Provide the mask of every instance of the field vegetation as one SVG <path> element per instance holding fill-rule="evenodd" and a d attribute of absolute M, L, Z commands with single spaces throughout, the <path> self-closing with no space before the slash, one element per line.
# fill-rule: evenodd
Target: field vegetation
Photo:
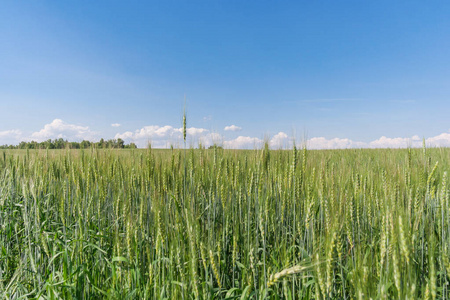
<path fill-rule="evenodd" d="M 153 149 L 5 150 L 0 151 L 0 298 L 85 299 L 416 299 L 447 299 L 450 295 L 448 281 L 450 274 L 450 209 L 447 172 L 450 167 L 450 149 L 369 149 L 312 151 L 304 149 L 269 150 L 267 146 L 260 150 L 187 149 L 157 150 Z"/>

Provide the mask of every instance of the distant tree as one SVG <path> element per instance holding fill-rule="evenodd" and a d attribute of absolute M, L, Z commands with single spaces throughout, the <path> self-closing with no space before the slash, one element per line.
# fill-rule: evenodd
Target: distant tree
<path fill-rule="evenodd" d="M 120 148 L 124 148 L 124 139 L 123 141 L 120 137 L 118 140 L 117 138 L 117 147 Z"/>
<path fill-rule="evenodd" d="M 89 148 L 91 144 L 90 141 L 84 140 L 83 140 L 80 145 L 80 148 L 85 149 Z"/>
<path fill-rule="evenodd" d="M 223 147 L 221 146 L 216 145 L 212 145 L 207 148 L 209 149 L 216 149 L 214 148 L 219 149 L 223 149 Z"/>
<path fill-rule="evenodd" d="M 30 144 L 29 142 L 26 148 L 29 149 L 37 149 L 39 148 L 39 144 L 35 141 L 31 141 Z"/>
<path fill-rule="evenodd" d="M 64 149 L 65 145 L 67 141 L 65 141 L 61 138 L 60 138 L 56 140 L 54 140 L 53 144 L 54 142 L 54 148 L 57 149 Z"/>
<path fill-rule="evenodd" d="M 105 148 L 105 142 L 103 138 L 102 137 L 98 143 L 97 142 L 97 147 L 101 149 L 104 148 Z"/>
<path fill-rule="evenodd" d="M 51 139 L 49 139 L 41 143 L 40 144 L 40 148 L 45 149 L 54 149 L 54 144 Z"/>
<path fill-rule="evenodd" d="M 136 144 L 135 143 L 131 143 L 127 145 L 126 143 L 124 146 L 124 148 L 130 149 L 134 149 L 137 148 Z"/>

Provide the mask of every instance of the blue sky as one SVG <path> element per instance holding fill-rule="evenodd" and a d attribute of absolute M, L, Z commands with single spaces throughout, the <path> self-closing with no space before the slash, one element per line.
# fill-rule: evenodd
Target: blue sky
<path fill-rule="evenodd" d="M 179 141 L 184 99 L 186 94 L 188 125 L 191 129 L 192 144 L 201 140 L 205 143 L 220 142 L 229 147 L 251 148 L 267 138 L 275 146 L 289 146 L 293 138 L 311 140 L 312 148 L 381 147 L 395 147 L 418 143 L 424 136 L 431 145 L 450 145 L 450 17 L 450 3 L 429 1 L 151 1 L 48 1 L 32 2 L 4 1 L 0 14 L 0 144 L 61 137 L 71 140 L 123 137 L 144 147 L 149 139 L 160 148 Z"/>

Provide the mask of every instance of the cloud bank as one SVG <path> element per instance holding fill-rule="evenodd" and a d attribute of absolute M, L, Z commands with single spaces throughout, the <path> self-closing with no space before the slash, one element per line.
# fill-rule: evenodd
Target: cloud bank
<path fill-rule="evenodd" d="M 171 146 L 181 146 L 184 144 L 183 133 L 183 128 L 177 128 L 169 125 L 163 126 L 153 125 L 151 126 L 146 126 L 133 132 L 129 131 L 122 133 L 117 133 L 114 138 L 116 139 L 120 138 L 127 142 L 134 142 L 139 147 L 146 147 L 150 142 L 153 148 L 167 148 Z M 215 133 L 203 128 L 190 127 L 186 129 L 187 141 L 187 145 L 191 145 L 195 146 L 196 144 L 201 143 L 207 147 L 216 143 L 217 144 L 221 143 L 222 137 L 216 133 Z"/>
<path fill-rule="evenodd" d="M 200 142 L 207 147 L 214 144 L 222 145 L 224 148 L 233 149 L 250 149 L 261 148 L 266 140 L 272 149 L 287 149 L 292 148 L 294 139 L 293 137 L 284 132 L 280 132 L 268 138 L 264 139 L 258 137 L 241 135 L 233 139 L 227 139 L 219 133 L 211 132 L 208 129 L 191 127 L 187 129 L 187 135 L 188 145 L 196 146 Z M 400 137 L 392 138 L 383 136 L 378 139 L 368 142 L 355 141 L 347 138 L 334 138 L 328 139 L 324 137 L 314 137 L 307 140 L 306 145 L 308 149 L 340 149 L 363 148 L 396 148 L 421 147 L 423 141 L 419 136 L 415 135 L 411 137 Z M 167 148 L 171 145 L 178 146 L 183 146 L 182 128 L 176 128 L 168 125 L 164 126 L 147 126 L 133 132 L 128 131 L 123 133 L 116 134 L 115 138 L 121 138 L 128 142 L 134 142 L 140 147 L 145 147 L 150 141 L 154 148 Z M 436 136 L 425 139 L 426 147 L 450 147 L 450 133 L 443 133 Z M 297 146 L 302 146 L 303 142 L 297 142 Z"/>
<path fill-rule="evenodd" d="M 20 143 L 22 137 L 22 133 L 21 131 L 16 129 L 17 130 L 12 130 L 0 131 L 0 144 L 16 144 Z"/>
<path fill-rule="evenodd" d="M 28 140 L 32 140 L 40 142 L 50 139 L 57 139 L 61 138 L 65 140 L 74 141 L 78 141 L 87 140 L 94 141 L 98 139 L 98 133 L 90 130 L 88 126 L 82 126 L 71 124 L 65 122 L 60 119 L 54 119 L 50 124 L 46 124 L 42 130 L 32 133 L 30 137 L 26 138 Z"/>
<path fill-rule="evenodd" d="M 56 119 L 45 125 L 40 130 L 26 134 L 18 129 L 0 131 L 0 145 L 7 144 L 16 145 L 23 141 L 35 141 L 40 142 L 50 139 L 62 139 L 72 141 L 79 141 L 83 140 L 98 141 L 100 137 L 108 139 L 112 138 L 116 139 L 121 138 L 127 143 L 134 142 L 138 147 L 145 148 L 150 142 L 153 148 L 184 147 L 183 128 L 167 125 L 163 126 L 155 125 L 146 126 L 140 129 L 118 133 L 113 137 L 102 136 L 99 132 L 91 130 L 88 126 L 84 126 L 67 123 L 60 119 Z M 204 128 L 188 127 L 186 145 L 196 147 L 200 143 L 206 147 L 216 144 L 229 149 L 257 149 L 263 147 L 265 140 L 272 149 L 292 149 L 294 138 L 284 132 L 279 132 L 272 136 L 264 139 L 258 137 L 241 135 L 233 139 L 227 139 L 220 133 L 211 131 Z M 354 141 L 346 138 L 336 138 L 314 137 L 307 140 L 306 145 L 308 149 L 337 149 L 360 148 L 395 148 L 422 147 L 423 140 L 417 135 L 410 137 L 388 137 L 384 136 L 369 142 Z M 425 139 L 426 147 L 450 147 L 450 131 Z M 235 125 L 225 126 L 224 131 L 239 131 L 243 129 Z M 121 125 L 115 122 L 112 127 L 118 127 Z M 297 142 L 297 146 L 302 146 L 302 142 Z"/>
<path fill-rule="evenodd" d="M 41 142 L 50 139 L 57 139 L 61 138 L 65 140 L 74 141 L 80 141 L 84 140 L 95 141 L 99 140 L 99 133 L 91 130 L 88 126 L 83 126 L 67 123 L 59 119 L 54 119 L 51 123 L 47 124 L 40 130 L 29 134 L 25 134 L 20 130 L 16 129 L 14 130 L 0 131 L 0 144 L 16 145 L 23 141 L 32 141 Z"/>

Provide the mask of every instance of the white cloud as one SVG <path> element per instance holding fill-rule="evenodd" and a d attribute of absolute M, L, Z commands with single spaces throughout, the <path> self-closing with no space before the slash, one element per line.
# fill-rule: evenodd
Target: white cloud
<path fill-rule="evenodd" d="M 307 142 L 307 148 L 312 149 L 333 149 L 356 148 L 360 148 L 367 147 L 367 144 L 362 142 L 355 142 L 349 139 L 341 139 L 339 138 L 327 139 L 323 137 L 316 137 L 309 139 Z"/>
<path fill-rule="evenodd" d="M 260 139 L 255 137 L 244 136 L 240 136 L 232 140 L 226 141 L 223 142 L 224 147 L 230 149 L 250 149 L 259 148 L 263 145 L 263 140 Z"/>
<path fill-rule="evenodd" d="M 410 138 L 404 138 L 400 137 L 394 138 L 389 138 L 385 136 L 380 137 L 380 138 L 367 143 L 344 138 L 344 139 L 339 138 L 327 139 L 323 137 L 316 137 L 312 138 L 307 141 L 307 147 L 310 149 L 336 149 L 359 148 L 397 148 L 418 147 L 422 147 L 422 139 L 417 135 L 415 135 Z M 427 146 L 439 146 L 446 145 L 450 146 L 450 134 L 443 134 L 426 140 Z"/>
<path fill-rule="evenodd" d="M 411 145 L 412 139 L 408 138 L 399 138 L 401 137 L 395 138 L 390 138 L 383 136 L 382 137 L 369 143 L 370 148 L 405 148 Z"/>
<path fill-rule="evenodd" d="M 335 149 L 358 148 L 397 148 L 418 147 L 422 147 L 422 139 L 417 135 L 415 135 L 410 138 L 404 138 L 400 137 L 394 138 L 389 138 L 385 136 L 380 137 L 380 138 L 367 143 L 344 138 L 344 139 L 339 138 L 327 139 L 323 137 L 318 137 L 312 138 L 307 141 L 307 147 L 311 149 Z M 426 144 L 430 146 L 450 145 L 450 134 L 444 134 L 437 136 L 426 140 Z"/>
<path fill-rule="evenodd" d="M 177 139 L 181 136 L 179 130 L 171 126 L 154 126 L 146 126 L 134 132 L 129 131 L 122 133 L 117 133 L 114 138 L 116 139 L 120 138 L 127 142 L 132 142 L 136 143 L 140 147 L 145 147 L 149 141 L 152 143 L 153 147 L 162 148 L 166 148 L 170 146 L 170 142 L 175 142 L 171 140 L 175 134 Z"/>
<path fill-rule="evenodd" d="M 176 128 L 169 125 L 163 126 L 153 125 L 151 126 L 146 126 L 134 132 L 129 131 L 122 133 L 118 133 L 115 135 L 115 139 L 121 138 L 126 142 L 134 142 L 140 147 L 146 147 L 149 141 L 154 148 L 166 148 L 172 145 L 178 146 L 183 144 L 183 128 Z M 186 129 L 187 139 L 188 146 L 201 140 L 205 146 L 216 138 L 214 134 L 210 133 L 208 129 L 191 127 Z"/>
<path fill-rule="evenodd" d="M 114 123 L 110 125 L 113 127 L 119 127 L 122 125 L 118 123 Z"/>
<path fill-rule="evenodd" d="M 404 138 L 400 137 L 394 138 L 388 138 L 384 136 L 380 138 L 369 143 L 369 148 L 398 148 L 417 147 L 421 147 L 423 142 L 421 138 L 417 135 L 415 135 L 410 138 Z M 450 145 L 450 134 L 444 133 L 434 137 L 428 138 L 425 142 L 427 146 L 435 147 L 436 146 L 441 146 Z"/>
<path fill-rule="evenodd" d="M 198 140 L 203 146 L 207 148 L 208 147 L 212 145 L 223 145 L 224 138 L 223 137 L 221 134 L 213 132 L 211 132 L 199 137 Z"/>
<path fill-rule="evenodd" d="M 227 126 L 223 129 L 226 131 L 241 131 L 242 129 L 241 127 L 234 125 L 229 125 L 231 126 Z"/>
<path fill-rule="evenodd" d="M 275 149 L 282 148 L 286 148 L 290 147 L 289 138 L 287 134 L 283 132 L 279 132 L 274 136 L 272 138 L 269 142 L 269 146 L 272 148 L 277 148 Z"/>
<path fill-rule="evenodd" d="M 390 138 L 383 136 L 373 141 L 367 143 L 365 142 L 354 141 L 350 139 L 345 138 L 343 139 L 339 138 L 327 139 L 323 137 L 318 137 L 312 138 L 307 141 L 307 147 L 311 149 L 336 149 L 359 148 L 399 148 L 416 147 L 420 147 L 422 143 L 419 137 L 416 135 L 410 138 Z"/>
<path fill-rule="evenodd" d="M 22 133 L 20 130 L 16 129 L 12 130 L 0 131 L 0 144 L 6 144 L 10 145 L 13 144 L 17 144 L 21 141 L 22 137 Z"/>
<path fill-rule="evenodd" d="M 443 133 L 439 135 L 434 137 L 428 138 L 425 141 L 427 146 L 434 147 L 450 147 L 450 133 Z"/>
<path fill-rule="evenodd" d="M 203 128 L 196 128 L 192 127 L 190 128 L 186 128 L 187 135 L 196 136 L 198 136 L 204 134 L 208 132 L 209 131 Z M 182 133 L 182 129 L 180 127 L 180 129 Z"/>
<path fill-rule="evenodd" d="M 98 133 L 90 130 L 88 126 L 82 126 L 71 124 L 65 122 L 60 119 L 54 119 L 50 124 L 46 124 L 42 130 L 32 133 L 30 137 L 26 140 L 34 140 L 38 142 L 50 139 L 57 139 L 61 138 L 66 139 L 70 141 L 75 141 L 88 140 L 93 141 L 98 139 Z"/>

